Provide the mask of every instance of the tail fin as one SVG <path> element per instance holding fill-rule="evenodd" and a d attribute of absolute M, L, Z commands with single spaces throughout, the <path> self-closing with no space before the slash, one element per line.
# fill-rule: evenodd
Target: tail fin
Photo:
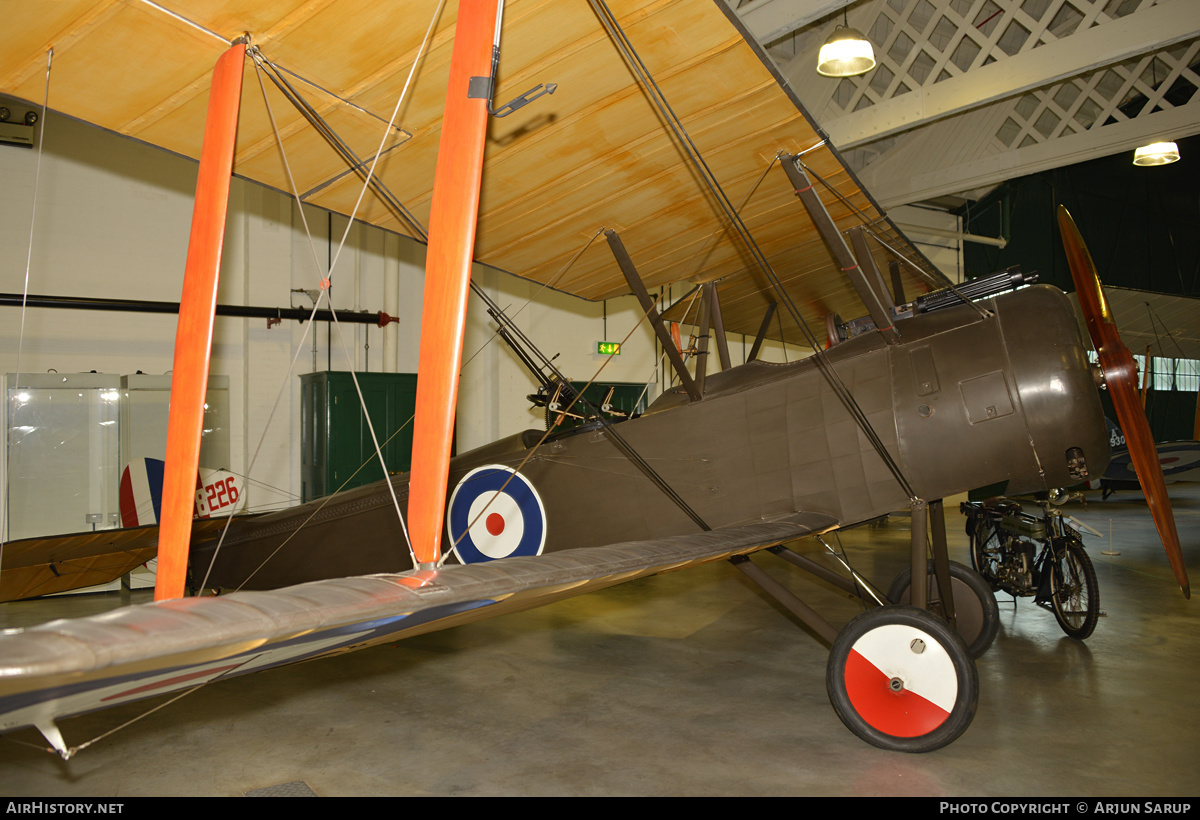
<path fill-rule="evenodd" d="M 157 524 L 161 513 L 162 491 L 165 464 L 161 459 L 139 458 L 130 462 L 123 472 L 120 484 L 119 497 L 122 527 L 136 527 Z M 201 469 L 197 477 L 193 517 L 208 518 L 213 515 L 227 515 L 235 513 L 241 505 L 243 490 L 242 479 L 230 472 Z"/>
<path fill-rule="evenodd" d="M 130 462 L 123 471 L 119 489 L 119 505 L 122 527 L 134 527 L 157 524 L 161 512 L 162 490 L 165 463 L 160 459 L 139 458 Z"/>

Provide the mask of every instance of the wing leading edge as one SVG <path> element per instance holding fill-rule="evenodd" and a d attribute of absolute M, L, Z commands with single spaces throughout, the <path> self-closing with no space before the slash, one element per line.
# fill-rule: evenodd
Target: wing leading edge
<path fill-rule="evenodd" d="M 836 519 L 821 513 L 801 513 L 771 521 L 649 541 L 639 541 L 397 575 L 375 575 L 319 581 L 269 592 L 242 592 L 214 598 L 191 598 L 130 607 L 91 618 L 57 621 L 0 636 L 0 731 L 36 725 L 65 757 L 70 754 L 53 723 L 56 719 L 280 665 L 339 653 L 546 604 L 634 579 L 746 553 L 837 526 Z"/>

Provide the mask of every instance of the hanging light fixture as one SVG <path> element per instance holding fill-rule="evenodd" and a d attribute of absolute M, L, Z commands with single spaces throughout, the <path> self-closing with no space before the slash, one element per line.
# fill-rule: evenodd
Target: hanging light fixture
<path fill-rule="evenodd" d="M 1143 146 L 1136 149 L 1134 157 L 1133 164 L 1139 166 L 1154 166 L 1170 164 L 1179 160 L 1180 156 L 1176 142 L 1165 141 Z"/>
<path fill-rule="evenodd" d="M 818 73 L 824 76 L 835 77 L 848 77 L 863 74 L 874 68 L 876 64 L 871 43 L 861 32 L 848 26 L 848 20 L 844 10 L 844 23 L 836 27 L 834 31 L 821 47 L 819 54 Z"/>
<path fill-rule="evenodd" d="M 1135 151 L 1133 162 L 1135 166 L 1159 166 L 1174 163 L 1180 159 L 1178 148 L 1176 143 L 1172 141 L 1162 141 L 1139 147 Z M 1151 60 L 1152 80 L 1152 88 L 1158 90 L 1157 73 L 1157 58 Z"/>

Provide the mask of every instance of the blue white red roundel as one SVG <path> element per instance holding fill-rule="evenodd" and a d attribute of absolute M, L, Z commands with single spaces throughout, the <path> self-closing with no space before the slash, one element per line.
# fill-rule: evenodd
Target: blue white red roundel
<path fill-rule="evenodd" d="M 452 549 L 463 564 L 480 562 L 515 556 L 533 556 L 541 554 L 545 541 L 547 528 L 544 504 L 533 485 L 518 472 L 500 465 L 490 465 L 472 470 L 458 484 L 451 495 L 447 517 L 447 529 Z"/>

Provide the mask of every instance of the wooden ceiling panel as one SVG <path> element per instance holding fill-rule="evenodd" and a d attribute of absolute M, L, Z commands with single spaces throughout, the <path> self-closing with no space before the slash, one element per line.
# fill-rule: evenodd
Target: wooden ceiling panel
<path fill-rule="evenodd" d="M 495 103 L 499 106 L 540 83 L 558 83 L 556 91 L 489 125 L 476 256 L 479 261 L 587 298 L 606 298 L 629 291 L 603 239 L 575 258 L 601 227 L 617 229 L 649 288 L 680 280 L 719 281 L 727 330 L 754 333 L 769 300 L 767 277 L 671 129 L 587 2 L 508 0 L 505 11 Z M 179 8 L 194 26 L 138 0 L 63 0 L 49 5 L 20 3 L 10 21 L 12 47 L 0 56 L 0 92 L 28 99 L 41 99 L 46 44 L 57 42 L 50 107 L 189 156 L 198 155 L 211 70 L 227 39 L 249 32 L 260 56 L 291 73 L 287 78 L 362 160 L 375 154 L 424 36 L 437 0 L 192 0 Z M 773 74 L 758 49 L 746 41 L 721 2 L 700 0 L 609 0 L 608 5 L 697 150 L 810 323 L 822 322 L 828 310 L 851 318 L 864 312 L 781 171 L 771 167 L 778 151 L 803 152 L 803 163 L 824 181 L 816 187 L 842 232 L 857 224 L 871 225 L 926 272 L 905 274 L 910 296 L 928 287 L 917 283 L 937 274 L 885 219 Z M 379 166 L 378 177 L 423 226 L 427 223 L 457 3 L 445 8 L 403 104 Z M 270 84 L 267 96 L 297 185 L 309 203 L 346 214 L 355 208 L 362 182 Z M 235 172 L 281 190 L 291 190 L 252 61 L 247 61 Z M 388 229 L 413 234 L 386 204 L 368 193 L 357 215 Z M 888 251 L 877 244 L 872 252 L 886 271 Z"/>
<path fill-rule="evenodd" d="M 115 1 L 106 3 L 87 0 L 62 1 L 53 3 L 12 2 L 4 4 L 5 32 L 4 48 L 0 50 L 0 87 L 10 90 L 44 85 L 44 79 L 47 49 L 55 45 L 65 50 L 73 39 L 89 31 L 117 8 Z M 25 99 L 42 99 L 40 93 L 33 97 L 25 94 Z M 29 87 L 24 84 L 32 78 L 33 82 Z"/>

